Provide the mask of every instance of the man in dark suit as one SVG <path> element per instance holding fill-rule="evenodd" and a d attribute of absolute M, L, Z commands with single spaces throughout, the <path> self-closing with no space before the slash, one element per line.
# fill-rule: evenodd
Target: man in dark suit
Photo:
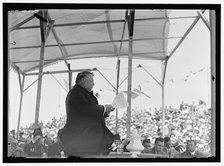
<path fill-rule="evenodd" d="M 179 152 L 177 151 L 176 150 L 173 146 L 171 142 L 170 136 L 169 138 L 168 136 L 164 138 L 164 152 L 169 155 L 167 156 L 170 158 L 179 158 Z"/>
<path fill-rule="evenodd" d="M 94 87 L 93 72 L 85 71 L 78 74 L 76 80 L 76 84 L 69 92 L 66 99 L 66 106 L 67 120 L 65 125 L 58 133 L 59 138 L 62 143 L 64 151 L 66 156 L 85 157 L 95 157 L 103 155 L 104 151 L 110 147 L 113 142 L 114 136 L 109 130 L 106 126 L 105 122 L 105 118 L 109 116 L 109 113 L 115 109 L 110 105 L 99 105 L 97 99 L 93 94 L 92 88 Z"/>
<path fill-rule="evenodd" d="M 196 141 L 194 140 L 188 140 L 187 142 L 187 146 L 186 151 L 181 154 L 181 158 L 204 158 L 206 157 L 205 154 L 197 150 L 196 149 Z"/>
<path fill-rule="evenodd" d="M 148 150 L 147 149 L 147 153 L 161 155 L 165 155 L 167 154 L 163 151 L 164 147 L 164 139 L 161 137 L 157 137 L 159 138 L 156 138 L 154 147 Z"/>

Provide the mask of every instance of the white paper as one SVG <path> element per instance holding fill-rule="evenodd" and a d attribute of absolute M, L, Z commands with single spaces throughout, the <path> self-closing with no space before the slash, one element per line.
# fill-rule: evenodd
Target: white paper
<path fill-rule="evenodd" d="M 112 103 L 112 106 L 117 109 L 120 108 L 124 108 L 129 106 L 127 105 L 129 105 L 124 96 L 123 93 L 118 93 L 114 99 Z"/>

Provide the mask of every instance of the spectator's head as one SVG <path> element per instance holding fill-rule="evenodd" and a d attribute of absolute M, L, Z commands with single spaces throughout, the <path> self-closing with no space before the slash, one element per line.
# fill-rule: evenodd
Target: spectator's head
<path fill-rule="evenodd" d="M 34 129 L 33 133 L 33 137 L 38 136 L 36 135 L 43 136 L 41 129 L 42 128 L 38 128 Z"/>
<path fill-rule="evenodd" d="M 10 133 L 14 138 L 15 136 L 15 130 L 11 130 Z"/>
<path fill-rule="evenodd" d="M 33 142 L 37 143 L 41 143 L 43 140 L 43 135 L 41 129 L 42 128 L 36 128 L 35 130 L 34 128 L 33 137 Z"/>
<path fill-rule="evenodd" d="M 22 137 L 24 133 L 25 132 L 21 132 L 20 131 L 19 136 L 21 139 Z"/>
<path fill-rule="evenodd" d="M 151 147 L 151 143 L 150 139 L 144 139 L 142 145 L 143 143 L 144 149 L 150 149 Z"/>
<path fill-rule="evenodd" d="M 120 145 L 121 143 L 120 137 L 119 134 L 115 134 L 114 137 L 114 142 L 116 146 Z"/>
<path fill-rule="evenodd" d="M 187 140 L 187 151 L 194 152 L 196 148 L 196 141 L 194 140 Z"/>
<path fill-rule="evenodd" d="M 94 74 L 92 72 L 88 71 L 84 71 L 79 73 L 78 74 L 76 78 L 76 84 L 80 85 L 81 86 L 89 91 L 91 91 L 94 85 L 94 81 L 93 78 Z"/>
<path fill-rule="evenodd" d="M 157 139 L 156 137 L 155 144 L 155 149 L 157 152 L 161 152 L 163 150 L 164 146 L 164 139 L 162 137 L 158 137 Z"/>
<path fill-rule="evenodd" d="M 164 139 L 164 143 L 165 147 L 169 149 L 172 145 L 170 137 L 165 137 Z"/>

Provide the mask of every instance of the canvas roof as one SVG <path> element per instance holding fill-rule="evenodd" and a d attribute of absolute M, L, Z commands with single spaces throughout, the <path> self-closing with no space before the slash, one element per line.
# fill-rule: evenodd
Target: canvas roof
<path fill-rule="evenodd" d="M 47 22 L 46 23 L 47 38 L 46 39 L 44 54 L 44 66 L 50 65 L 63 60 L 67 63 L 68 60 L 75 59 L 101 57 L 127 57 L 129 52 L 129 45 L 128 26 L 126 22 L 126 10 L 114 10 L 72 9 L 48 9 L 45 17 Z M 12 11 L 8 13 L 9 27 L 9 51 L 10 63 L 14 69 L 19 68 L 20 72 L 25 73 L 38 69 L 40 64 L 41 40 L 40 20 L 41 13 L 37 10 L 32 11 Z M 169 40 L 170 26 L 169 12 L 166 10 L 135 10 L 133 37 L 133 58 L 159 60 L 164 61 L 169 53 L 167 46 Z M 197 16 L 195 11 L 191 11 L 186 14 L 181 16 L 184 16 Z M 188 27 L 182 28 L 183 32 Z"/>

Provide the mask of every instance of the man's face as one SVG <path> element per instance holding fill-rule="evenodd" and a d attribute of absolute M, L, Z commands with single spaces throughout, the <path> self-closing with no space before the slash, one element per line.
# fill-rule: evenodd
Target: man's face
<path fill-rule="evenodd" d="M 171 140 L 167 141 L 169 142 L 166 142 L 165 146 L 168 148 L 170 148 L 172 143 L 171 144 Z"/>
<path fill-rule="evenodd" d="M 195 150 L 196 146 L 194 142 L 188 142 L 187 146 L 187 150 L 191 152 L 193 152 Z"/>
<path fill-rule="evenodd" d="M 89 74 L 87 76 L 83 78 L 82 83 L 83 87 L 87 89 L 89 91 L 91 91 L 94 86 L 94 82 L 93 75 Z"/>
<path fill-rule="evenodd" d="M 151 147 L 151 143 L 147 142 L 144 144 L 144 148 L 146 149 L 150 149 Z"/>
<path fill-rule="evenodd" d="M 157 144 L 155 146 L 157 152 L 161 152 L 163 150 L 164 146 L 164 142 L 157 141 Z"/>

